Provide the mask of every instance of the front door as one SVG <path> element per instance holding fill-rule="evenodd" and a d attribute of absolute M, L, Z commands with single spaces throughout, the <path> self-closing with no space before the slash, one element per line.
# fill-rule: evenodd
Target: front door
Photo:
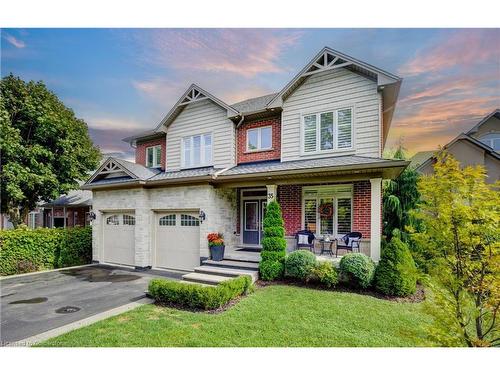
<path fill-rule="evenodd" d="M 250 245 L 260 245 L 262 237 L 262 222 L 264 214 L 266 202 L 266 199 L 254 199 L 250 200 L 243 200 L 243 244 Z"/>

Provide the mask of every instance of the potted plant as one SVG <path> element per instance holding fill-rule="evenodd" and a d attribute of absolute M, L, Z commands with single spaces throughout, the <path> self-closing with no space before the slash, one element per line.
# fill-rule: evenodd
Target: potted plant
<path fill-rule="evenodd" d="M 221 233 L 209 233 L 207 236 L 210 253 L 210 259 L 214 260 L 215 261 L 219 261 L 223 260 L 224 256 L 224 252 L 225 248 L 223 234 Z"/>

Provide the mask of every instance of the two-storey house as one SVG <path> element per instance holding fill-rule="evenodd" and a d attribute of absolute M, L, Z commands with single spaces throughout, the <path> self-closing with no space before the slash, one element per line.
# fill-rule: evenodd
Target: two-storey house
<path fill-rule="evenodd" d="M 262 239 L 262 221 L 267 202 L 276 198 L 282 207 L 289 250 L 294 250 L 296 232 L 306 228 L 319 237 L 326 234 L 337 237 L 355 230 L 363 234 L 361 250 L 377 261 L 380 256 L 381 224 L 381 179 L 394 178 L 407 166 L 407 161 L 382 159 L 382 152 L 387 138 L 401 82 L 399 77 L 329 48 L 324 48 L 279 92 L 233 104 L 227 104 L 212 93 L 192 84 L 154 130 L 126 139 L 137 150 L 135 163 L 113 158 L 108 158 L 83 187 L 92 190 L 95 219 L 93 226 L 94 250 L 93 259 L 99 262 L 144 267 L 190 270 L 199 265 L 200 257 L 208 253 L 206 235 L 210 232 L 223 232 L 227 247 L 259 247 Z"/>

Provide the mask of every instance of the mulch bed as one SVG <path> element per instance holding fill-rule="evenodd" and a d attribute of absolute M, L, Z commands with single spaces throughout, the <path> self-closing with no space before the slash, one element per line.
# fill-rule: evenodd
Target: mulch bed
<path fill-rule="evenodd" d="M 333 288 L 327 288 L 320 284 L 309 283 L 305 285 L 303 282 L 291 280 L 267 281 L 258 280 L 255 284 L 256 287 L 265 287 L 275 285 L 283 285 L 299 287 L 313 289 L 317 290 L 332 291 L 347 293 L 354 293 L 362 295 L 365 295 L 380 299 L 400 303 L 419 303 L 425 301 L 425 291 L 422 285 L 417 285 L 417 289 L 414 295 L 406 297 L 388 296 L 380 293 L 373 289 L 359 289 L 340 284 Z"/>

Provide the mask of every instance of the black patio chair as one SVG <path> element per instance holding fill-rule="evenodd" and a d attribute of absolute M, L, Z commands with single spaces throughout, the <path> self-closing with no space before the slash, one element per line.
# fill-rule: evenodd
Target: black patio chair
<path fill-rule="evenodd" d="M 298 231 L 295 235 L 296 243 L 296 250 L 297 250 L 301 248 L 307 248 L 312 252 L 314 252 L 314 246 L 315 236 L 313 232 L 306 230 L 300 230 L 302 231 Z M 299 244 L 299 235 L 307 235 L 308 237 L 308 244 Z"/>
<path fill-rule="evenodd" d="M 336 250 L 336 258 L 338 255 L 338 249 L 342 249 L 353 252 L 356 251 L 356 252 L 360 252 L 360 244 L 362 236 L 363 235 L 359 232 L 352 232 L 345 235 L 341 238 L 337 239 Z"/>

